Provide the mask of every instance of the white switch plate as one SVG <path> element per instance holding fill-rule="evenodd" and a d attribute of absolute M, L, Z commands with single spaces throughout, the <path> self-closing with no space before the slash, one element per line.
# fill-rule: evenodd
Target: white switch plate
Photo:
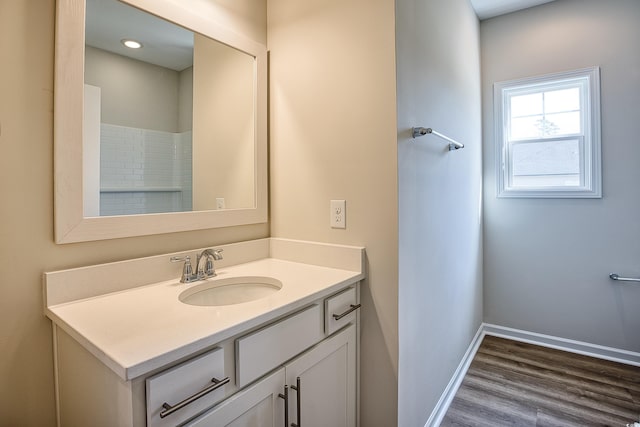
<path fill-rule="evenodd" d="M 343 229 L 346 228 L 346 204 L 345 200 L 330 200 L 330 226 L 333 228 L 339 228 Z"/>
<path fill-rule="evenodd" d="M 225 199 L 223 198 L 216 198 L 216 209 L 225 209 Z"/>

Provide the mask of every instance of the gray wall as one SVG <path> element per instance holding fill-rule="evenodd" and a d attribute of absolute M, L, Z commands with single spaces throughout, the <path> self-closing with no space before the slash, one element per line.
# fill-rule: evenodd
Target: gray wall
<path fill-rule="evenodd" d="M 177 132 L 179 128 L 178 124 L 179 114 L 179 105 L 180 72 L 137 60 L 92 47 L 86 45 L 85 52 L 85 83 L 96 86 L 101 87 L 101 122 L 143 129 L 150 129 L 169 132 Z"/>
<path fill-rule="evenodd" d="M 403 0 L 396 3 L 397 89 L 399 143 L 398 152 L 399 200 L 399 368 L 398 425 L 405 427 L 421 426 L 425 424 L 482 322 L 481 152 L 481 108 L 479 38 L 479 23 L 467 0 L 429 1 Z M 431 134 L 412 140 L 410 130 L 414 126 L 431 127 L 465 144 L 466 148 L 449 153 L 447 143 Z"/>
<path fill-rule="evenodd" d="M 560 0 L 542 6 L 485 21 L 481 23 L 484 129 L 484 181 L 485 203 L 484 280 L 485 322 L 634 351 L 640 351 L 640 286 L 617 284 L 607 278 L 609 272 L 640 276 L 640 166 L 640 106 L 640 2 L 636 0 Z M 499 81 L 589 66 L 601 66 L 603 189 L 603 198 L 594 200 L 496 199 L 493 127 L 492 83 Z"/>

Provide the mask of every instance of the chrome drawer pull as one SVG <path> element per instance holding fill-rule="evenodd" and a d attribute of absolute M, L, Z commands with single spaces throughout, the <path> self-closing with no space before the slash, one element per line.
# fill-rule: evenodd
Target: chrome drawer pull
<path fill-rule="evenodd" d="M 343 313 L 338 315 L 339 314 L 333 314 L 333 317 L 336 321 L 341 319 L 349 314 L 354 311 L 360 308 L 361 306 L 361 304 L 359 304 L 355 305 L 351 304 L 349 309 Z"/>
<path fill-rule="evenodd" d="M 229 376 L 221 380 L 217 380 L 215 377 L 211 380 L 214 384 L 191 396 L 173 406 L 165 402 L 162 406 L 164 410 L 160 412 L 160 418 L 164 418 L 181 409 L 198 399 L 230 382 Z"/>

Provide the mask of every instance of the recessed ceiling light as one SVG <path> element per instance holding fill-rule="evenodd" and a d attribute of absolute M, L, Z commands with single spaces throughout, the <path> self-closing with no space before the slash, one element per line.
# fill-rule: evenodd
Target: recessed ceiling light
<path fill-rule="evenodd" d="M 137 49 L 142 48 L 143 45 L 139 42 L 131 39 L 124 39 L 120 42 L 125 46 L 132 49 Z"/>

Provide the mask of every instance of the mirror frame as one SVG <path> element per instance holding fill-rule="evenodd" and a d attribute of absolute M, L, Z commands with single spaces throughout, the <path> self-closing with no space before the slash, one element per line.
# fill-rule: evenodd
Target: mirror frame
<path fill-rule="evenodd" d="M 216 228 L 268 222 L 267 129 L 267 52 L 266 47 L 223 26 L 202 14 L 188 10 L 173 0 L 122 0 L 123 2 L 239 50 L 255 57 L 254 103 L 255 143 L 255 204 L 253 208 L 96 217 L 85 217 L 83 210 L 83 168 L 82 164 L 84 89 L 85 0 L 58 0 L 56 14 L 54 101 L 54 182 L 55 242 L 60 244 Z"/>

